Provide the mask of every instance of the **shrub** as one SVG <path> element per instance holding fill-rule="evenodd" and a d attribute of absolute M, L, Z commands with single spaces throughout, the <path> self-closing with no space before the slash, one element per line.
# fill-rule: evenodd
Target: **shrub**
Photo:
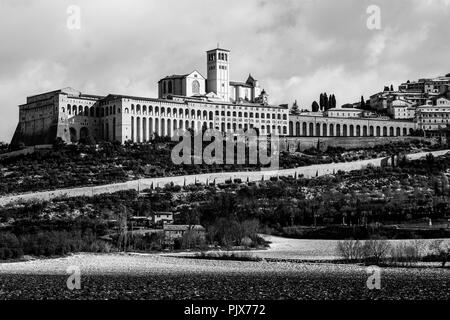
<path fill-rule="evenodd" d="M 4 232 L 6 233 L 0 233 L 0 260 L 15 259 L 19 258 L 23 256 L 23 251 L 22 246 L 19 240 L 14 234 L 9 232 Z"/>
<path fill-rule="evenodd" d="M 444 267 L 446 263 L 450 258 L 450 245 L 442 240 L 435 240 L 430 244 L 429 248 L 432 252 L 432 254 L 438 258 L 441 262 L 442 263 L 442 267 Z"/>
<path fill-rule="evenodd" d="M 416 262 L 420 260 L 421 255 L 420 254 L 420 247 L 418 246 L 418 242 L 410 242 L 408 243 L 402 242 L 391 248 L 391 262 L 404 265 L 411 265 Z"/>
<path fill-rule="evenodd" d="M 371 239 L 364 242 L 363 251 L 364 259 L 366 263 L 379 264 L 385 260 L 392 247 L 390 243 L 386 240 Z"/>
<path fill-rule="evenodd" d="M 337 245 L 336 252 L 337 250 L 337 255 L 343 258 L 344 260 L 349 261 L 360 261 L 363 257 L 363 245 L 361 241 L 357 240 L 351 240 L 353 239 L 349 240 L 339 241 Z"/>
<path fill-rule="evenodd" d="M 257 262 L 262 261 L 262 259 L 249 253 L 241 252 L 243 253 L 227 252 L 202 252 L 197 254 L 192 258 L 199 259 L 224 260 L 245 261 L 250 261 Z"/>

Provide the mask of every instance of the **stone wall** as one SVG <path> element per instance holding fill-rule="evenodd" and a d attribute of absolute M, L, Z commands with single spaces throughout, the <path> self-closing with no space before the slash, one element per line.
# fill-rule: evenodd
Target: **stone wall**
<path fill-rule="evenodd" d="M 287 145 L 289 145 L 289 151 L 296 151 L 300 145 L 300 152 L 310 148 L 320 148 L 320 150 L 326 150 L 329 146 L 338 147 L 342 147 L 346 149 L 365 147 L 373 147 L 376 145 L 383 145 L 396 142 L 406 142 L 416 140 L 429 141 L 434 144 L 438 142 L 438 139 L 420 137 L 404 136 L 399 137 L 292 137 L 280 138 L 280 146 L 281 150 L 287 150 Z"/>

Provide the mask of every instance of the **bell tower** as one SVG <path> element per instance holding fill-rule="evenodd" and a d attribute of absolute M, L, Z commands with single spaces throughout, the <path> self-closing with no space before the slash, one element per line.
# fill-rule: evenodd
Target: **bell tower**
<path fill-rule="evenodd" d="M 219 96 L 225 101 L 229 101 L 230 92 L 229 85 L 229 72 L 230 52 L 229 50 L 217 48 L 212 50 L 207 51 L 207 92 L 214 92 Z"/>

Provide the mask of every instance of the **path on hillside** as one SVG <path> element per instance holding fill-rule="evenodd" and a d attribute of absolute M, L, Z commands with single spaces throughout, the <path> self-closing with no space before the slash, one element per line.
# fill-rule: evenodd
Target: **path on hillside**
<path fill-rule="evenodd" d="M 354 170 L 359 170 L 370 165 L 377 167 L 388 163 L 390 157 L 382 157 L 373 159 L 339 163 L 324 164 L 307 166 L 289 169 L 236 172 L 223 172 L 194 175 L 174 176 L 158 178 L 148 178 L 119 183 L 96 186 L 59 189 L 49 191 L 35 192 L 9 196 L 4 196 L 0 198 L 0 206 L 22 201 L 26 202 L 38 200 L 39 201 L 47 201 L 55 198 L 62 197 L 92 196 L 105 193 L 112 193 L 125 190 L 143 190 L 152 187 L 162 187 L 170 183 L 181 186 L 195 183 L 196 182 L 204 183 L 209 182 L 224 183 L 226 180 L 239 178 L 243 181 L 249 181 L 251 182 L 270 179 L 270 177 L 283 176 L 298 176 L 302 175 L 306 178 L 310 178 L 334 173 L 340 170 L 346 172 Z M 406 155 L 408 159 L 413 160 L 420 159 L 430 153 L 436 156 L 440 156 L 450 152 L 450 149 L 436 151 L 415 153 Z"/>

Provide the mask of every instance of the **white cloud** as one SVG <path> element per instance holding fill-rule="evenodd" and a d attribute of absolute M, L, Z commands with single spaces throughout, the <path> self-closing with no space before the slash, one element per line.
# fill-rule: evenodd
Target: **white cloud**
<path fill-rule="evenodd" d="M 68 86 L 95 94 L 117 93 L 156 96 L 158 79 L 168 74 L 183 73 L 196 69 L 205 75 L 205 51 L 218 44 L 231 49 L 231 80 L 243 80 L 251 72 L 268 92 L 271 100 L 277 103 L 289 103 L 297 99 L 308 108 L 321 92 L 335 93 L 339 104 L 358 101 L 362 94 L 366 97 L 392 83 L 396 85 L 405 80 L 448 73 L 450 69 L 448 58 L 450 47 L 446 31 L 450 29 L 449 0 L 415 1 L 377 0 L 382 12 L 382 31 L 371 31 L 366 28 L 366 8 L 373 1 L 349 0 L 298 1 L 294 0 L 267 1 L 257 0 L 188 0 L 138 0 L 58 1 L 0 0 L 0 39 L 2 46 L 0 53 L 0 89 L 2 102 L 0 122 L 0 140 L 10 140 L 18 119 L 18 105 L 24 103 L 27 95 Z M 66 28 L 67 6 L 77 4 L 81 9 L 81 30 L 70 31 Z"/>

